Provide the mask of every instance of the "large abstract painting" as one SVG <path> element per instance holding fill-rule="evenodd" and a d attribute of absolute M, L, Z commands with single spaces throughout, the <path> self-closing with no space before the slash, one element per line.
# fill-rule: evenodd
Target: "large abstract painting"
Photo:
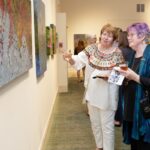
<path fill-rule="evenodd" d="M 32 45 L 31 24 L 31 1 L 29 0 L 0 0 L 0 87 L 1 87 L 9 82 L 22 74 L 28 70 L 32 67 Z"/>
<path fill-rule="evenodd" d="M 45 21 L 45 8 L 44 3 L 40 0 L 34 0 L 34 21 L 35 25 L 34 23 L 35 29 L 35 44 L 36 66 L 36 73 L 37 77 L 41 76 L 46 70 L 47 67 L 46 66 L 47 57 L 46 54 L 46 38 Z"/>

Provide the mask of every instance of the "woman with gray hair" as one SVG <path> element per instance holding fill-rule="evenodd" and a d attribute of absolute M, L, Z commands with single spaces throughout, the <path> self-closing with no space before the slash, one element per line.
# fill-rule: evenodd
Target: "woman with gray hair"
<path fill-rule="evenodd" d="M 119 69 L 118 71 L 123 75 L 125 76 L 123 96 L 124 103 L 123 120 L 124 118 L 123 126 L 123 130 L 124 142 L 127 144 L 131 144 L 131 150 L 150 150 L 150 116 L 149 118 L 145 118 L 142 112 L 140 105 L 141 100 L 145 97 L 145 90 L 147 90 L 149 94 L 150 92 L 150 45 L 146 44 L 145 40 L 150 30 L 147 24 L 145 23 L 134 23 L 127 28 L 129 46 L 135 51 L 135 55 L 134 53 L 132 59 L 129 63 L 129 68 L 126 70 Z"/>

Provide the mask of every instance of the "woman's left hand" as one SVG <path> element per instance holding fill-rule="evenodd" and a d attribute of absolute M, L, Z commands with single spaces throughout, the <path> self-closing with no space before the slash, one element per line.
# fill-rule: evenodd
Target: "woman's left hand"
<path fill-rule="evenodd" d="M 127 78 L 127 79 L 136 81 L 136 82 L 140 83 L 139 76 L 137 73 L 132 70 L 133 69 L 128 68 L 126 71 L 121 69 L 118 70 L 121 74 Z"/>

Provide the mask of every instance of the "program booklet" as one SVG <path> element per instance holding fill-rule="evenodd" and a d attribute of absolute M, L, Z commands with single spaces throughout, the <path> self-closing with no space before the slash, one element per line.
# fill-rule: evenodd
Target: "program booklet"
<path fill-rule="evenodd" d="M 111 72 L 110 77 L 109 75 L 108 81 L 109 83 L 113 83 L 118 85 L 122 85 L 124 78 L 124 76 L 120 74 L 119 70 L 118 72 L 116 68 L 114 68 Z"/>

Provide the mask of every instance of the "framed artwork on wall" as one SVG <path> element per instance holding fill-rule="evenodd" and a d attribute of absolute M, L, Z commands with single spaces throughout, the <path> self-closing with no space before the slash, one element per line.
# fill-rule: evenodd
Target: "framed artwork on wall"
<path fill-rule="evenodd" d="M 88 46 L 87 45 L 87 41 L 86 34 L 74 34 L 74 49 L 78 46 L 78 42 L 81 41 L 85 42 L 84 43 L 84 47 Z"/>
<path fill-rule="evenodd" d="M 46 26 L 46 44 L 47 52 L 47 56 L 51 55 L 50 54 L 51 47 L 52 47 L 50 35 L 50 27 Z"/>
<path fill-rule="evenodd" d="M 52 39 L 52 54 L 55 54 L 56 52 L 56 39 L 57 41 L 56 36 L 56 26 L 54 24 L 50 24 L 50 28 L 52 35 L 51 33 Z"/>
<path fill-rule="evenodd" d="M 76 46 L 77 47 L 79 41 L 83 41 L 84 43 L 84 47 L 85 47 L 90 44 L 90 40 L 92 39 L 94 35 L 86 34 L 74 34 L 74 50 Z"/>
<path fill-rule="evenodd" d="M 29 70 L 32 66 L 32 39 L 31 20 L 31 1 L 29 0 L 16 0 L 12 1 L 8 0 L 0 0 L 0 87 L 1 87 Z"/>
<path fill-rule="evenodd" d="M 38 77 L 42 75 L 46 70 L 47 68 L 47 63 L 46 65 L 47 60 L 46 51 L 46 38 L 45 21 L 45 7 L 44 3 L 40 0 L 34 0 L 34 20 L 35 36 L 35 48 L 36 64 L 36 76 Z"/>

